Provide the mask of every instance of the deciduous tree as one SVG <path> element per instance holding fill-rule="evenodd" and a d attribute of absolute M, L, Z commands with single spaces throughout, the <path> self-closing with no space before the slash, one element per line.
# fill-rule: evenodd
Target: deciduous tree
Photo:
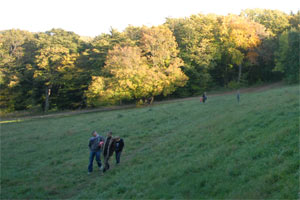
<path fill-rule="evenodd" d="M 300 77 L 299 68 L 299 41 L 300 31 L 293 28 L 289 31 L 287 31 L 281 34 L 279 38 L 279 47 L 275 54 L 275 60 L 276 66 L 274 70 L 279 71 L 283 73 L 285 78 L 288 83 L 295 83 L 299 82 L 299 75 Z"/>
<path fill-rule="evenodd" d="M 126 46 L 116 45 L 113 50 L 109 50 L 106 63 L 102 71 L 103 76 L 94 77 L 87 94 L 89 104 L 94 105 L 98 102 L 106 102 L 115 103 L 124 100 L 131 100 L 144 101 L 148 98 L 153 97 L 160 94 L 167 95 L 175 91 L 176 88 L 184 85 L 187 79 L 179 67 L 183 65 L 183 61 L 176 56 L 178 52 L 176 43 L 171 31 L 167 28 L 162 26 L 160 27 L 144 28 L 142 31 L 143 34 L 140 47 L 134 46 Z"/>
<path fill-rule="evenodd" d="M 65 84 L 67 83 L 65 82 L 72 79 L 71 73 L 67 72 L 74 70 L 74 64 L 78 55 L 74 53 L 70 53 L 70 50 L 60 45 L 56 45 L 48 47 L 39 50 L 39 54 L 36 56 L 36 60 L 37 68 L 34 72 L 34 78 L 35 78 L 43 82 L 45 86 L 45 112 L 47 112 L 49 108 L 49 98 L 51 94 L 51 89 L 54 85 Z"/>
<path fill-rule="evenodd" d="M 255 22 L 249 20 L 243 17 L 240 17 L 236 15 L 229 15 L 227 16 L 221 17 L 220 32 L 219 30 L 220 35 L 219 38 L 224 54 L 225 55 L 229 56 L 230 63 L 229 64 L 230 66 L 234 65 L 238 65 L 239 69 L 238 76 L 238 85 L 241 78 L 242 68 L 242 64 L 245 57 L 256 47 L 261 43 L 261 39 L 266 36 L 265 29 L 263 26 Z"/>

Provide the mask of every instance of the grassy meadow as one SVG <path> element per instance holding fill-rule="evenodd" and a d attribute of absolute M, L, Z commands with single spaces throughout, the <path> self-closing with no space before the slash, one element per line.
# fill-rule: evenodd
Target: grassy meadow
<path fill-rule="evenodd" d="M 209 97 L 207 104 L 200 104 L 199 100 L 195 99 L 134 109 L 82 114 L 72 116 L 40 119 L 34 119 L 9 123 L 1 122 L 1 199 L 66 199 L 130 199 L 172 199 L 294 199 L 298 198 L 299 184 L 299 86 L 283 86 L 283 87 L 261 92 L 241 94 L 241 101 L 239 105 L 234 95 L 228 95 Z M 114 134 L 124 138 L 125 148 L 121 158 L 121 165 L 115 166 L 114 156 L 110 161 L 112 169 L 103 175 L 98 171 L 95 162 L 93 174 L 87 175 L 87 169 L 89 152 L 87 144 L 92 130 L 97 130 L 101 135 L 108 130 L 112 130 Z"/>

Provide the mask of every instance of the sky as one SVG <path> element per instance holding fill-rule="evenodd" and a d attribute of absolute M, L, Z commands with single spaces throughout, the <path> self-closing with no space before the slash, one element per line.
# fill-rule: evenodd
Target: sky
<path fill-rule="evenodd" d="M 135 26 L 152 26 L 164 23 L 167 17 L 188 17 L 193 14 L 203 13 L 204 14 L 213 13 L 223 15 L 227 15 L 228 13 L 239 14 L 242 9 L 251 8 L 256 8 L 277 9 L 288 13 L 291 11 L 298 12 L 300 5 L 296 0 L 209 0 L 1 0 L 0 5 L 1 9 L 0 14 L 0 30 L 15 29 L 27 30 L 33 32 L 43 32 L 55 28 L 61 28 L 68 31 L 72 31 L 83 36 L 96 36 L 102 33 L 108 33 L 111 27 L 115 28 L 122 32 L 129 24 Z"/>

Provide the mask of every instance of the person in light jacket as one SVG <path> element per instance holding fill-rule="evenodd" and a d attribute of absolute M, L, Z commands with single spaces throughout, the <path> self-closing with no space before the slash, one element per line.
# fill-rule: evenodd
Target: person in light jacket
<path fill-rule="evenodd" d="M 100 170 L 102 165 L 100 157 L 101 153 L 101 148 L 100 143 L 104 141 L 104 139 L 101 135 L 100 137 L 96 131 L 93 131 L 92 133 L 92 137 L 90 138 L 88 146 L 90 150 L 89 160 L 88 171 L 89 175 L 93 170 L 93 162 L 95 157 L 96 157 L 96 161 L 99 168 Z"/>

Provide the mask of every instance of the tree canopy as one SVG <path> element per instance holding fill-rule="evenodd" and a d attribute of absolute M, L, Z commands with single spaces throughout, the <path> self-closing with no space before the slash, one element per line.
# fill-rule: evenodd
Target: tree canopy
<path fill-rule="evenodd" d="M 238 15 L 232 15 L 198 14 L 183 18 L 167 18 L 164 24 L 152 27 L 140 26 L 128 26 L 122 31 L 111 28 L 110 32 L 101 34 L 93 38 L 80 36 L 72 32 L 61 29 L 52 29 L 45 32 L 33 33 L 26 31 L 13 29 L 0 31 L 0 106 L 2 112 L 10 112 L 20 110 L 46 111 L 48 110 L 77 109 L 85 107 L 112 104 L 139 103 L 152 102 L 154 98 L 162 99 L 171 96 L 180 97 L 198 95 L 215 88 L 223 87 L 232 88 L 264 82 L 284 80 L 291 84 L 299 81 L 299 16 L 300 12 L 287 14 L 278 10 L 260 9 L 245 9 Z"/>
<path fill-rule="evenodd" d="M 113 49 L 108 52 L 105 65 L 102 70 L 102 76 L 94 77 L 87 93 L 88 103 L 92 105 L 105 102 L 110 103 L 115 103 L 124 100 L 130 100 L 145 101 L 145 99 L 162 94 L 165 96 L 175 91 L 176 87 L 183 86 L 187 78 L 181 70 L 180 68 L 183 64 L 182 60 L 177 57 L 177 45 L 171 31 L 167 28 L 163 26 L 158 27 L 144 28 L 141 30 L 142 36 L 139 46 L 126 46 L 116 45 Z"/>

